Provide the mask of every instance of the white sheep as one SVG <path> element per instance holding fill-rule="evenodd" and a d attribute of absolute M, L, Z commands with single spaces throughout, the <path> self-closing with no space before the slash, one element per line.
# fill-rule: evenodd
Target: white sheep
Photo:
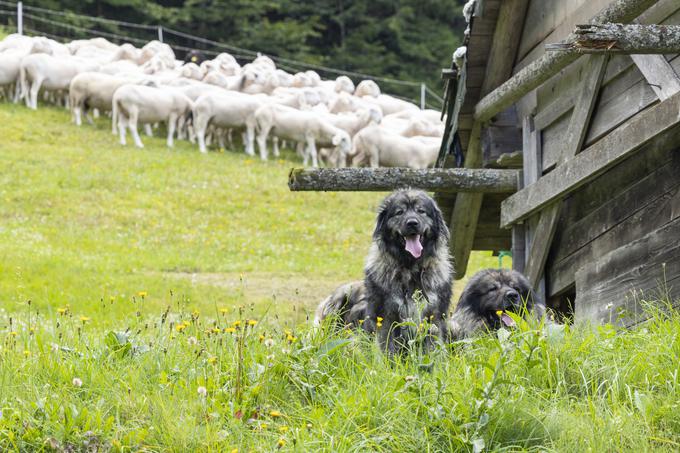
<path fill-rule="evenodd" d="M 113 97 L 113 116 L 118 115 L 118 125 L 121 145 L 126 145 L 126 125 L 130 130 L 136 146 L 140 148 L 144 147 L 137 130 L 138 122 L 149 124 L 160 122 L 166 122 L 168 134 L 167 139 L 167 146 L 172 148 L 175 130 L 178 122 L 183 123 L 192 106 L 192 101 L 177 89 L 170 87 L 160 87 L 126 84 L 116 90 Z"/>
<path fill-rule="evenodd" d="M 262 96 L 250 95 L 232 91 L 226 91 L 222 93 L 210 93 L 200 97 L 196 101 L 193 108 L 193 117 L 194 127 L 199 146 L 199 150 L 203 153 L 207 152 L 205 141 L 205 136 L 208 125 L 231 129 L 245 130 L 245 152 L 249 155 L 254 155 L 255 120 L 254 115 L 256 110 L 266 102 Z"/>
<path fill-rule="evenodd" d="M 374 81 L 370 80 L 363 80 L 357 85 L 355 90 L 354 95 L 358 97 L 369 96 L 374 97 L 378 97 L 381 93 L 379 86 Z"/>
<path fill-rule="evenodd" d="M 20 70 L 21 96 L 25 98 L 27 107 L 37 110 L 37 101 L 38 93 L 41 88 L 53 91 L 67 91 L 71 81 L 78 73 L 96 70 L 100 67 L 98 63 L 71 57 L 57 57 L 43 53 L 29 55 L 22 59 Z"/>
<path fill-rule="evenodd" d="M 371 167 L 407 167 L 417 169 L 424 169 L 434 165 L 439 151 L 439 140 L 431 138 L 407 138 L 379 125 L 371 125 L 361 130 L 354 136 L 352 154 L 353 158 L 352 165 L 357 166 L 363 164 L 367 161 Z"/>
<path fill-rule="evenodd" d="M 72 80 L 69 87 L 69 104 L 74 122 L 77 126 L 81 126 L 81 113 L 85 110 L 86 117 L 90 109 L 96 109 L 100 112 L 107 112 L 112 110 L 113 96 L 116 90 L 124 84 L 133 83 L 137 78 L 131 77 L 116 76 L 103 73 L 93 72 L 84 72 L 75 76 Z M 117 118 L 114 114 L 112 118 L 112 133 L 117 134 Z M 88 121 L 92 124 L 92 120 L 88 117 Z"/>
<path fill-rule="evenodd" d="M 349 134 L 343 130 L 331 124 L 328 120 L 324 119 L 314 112 L 297 110 L 286 106 L 274 104 L 266 104 L 258 109 L 255 113 L 255 119 L 258 130 L 257 140 L 262 160 L 267 160 L 266 140 L 270 133 L 274 136 L 282 139 L 295 141 L 306 145 L 303 162 L 306 166 L 310 158 L 314 167 L 318 167 L 317 146 L 334 148 L 343 155 L 349 153 L 351 146 L 351 140 Z"/>

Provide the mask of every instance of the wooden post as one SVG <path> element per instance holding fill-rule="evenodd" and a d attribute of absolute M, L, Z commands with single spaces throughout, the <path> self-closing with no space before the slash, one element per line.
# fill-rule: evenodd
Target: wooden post
<path fill-rule="evenodd" d="M 23 35 L 23 2 L 19 1 L 17 4 L 17 32 L 19 35 Z"/>
<path fill-rule="evenodd" d="M 563 52 L 568 52 L 580 54 L 606 53 L 611 54 L 673 54 L 680 53 L 680 26 L 674 25 L 663 25 L 623 24 L 608 23 L 600 24 L 577 25 L 574 31 L 567 40 L 560 43 L 546 44 L 546 51 Z"/>
<path fill-rule="evenodd" d="M 315 169 L 291 169 L 289 176 L 289 187 L 291 191 L 389 191 L 400 188 L 417 188 L 421 190 L 453 193 L 460 192 L 499 193 L 514 193 L 517 189 L 517 170 L 495 169 L 440 168 L 424 169 L 394 168 L 317 168 Z"/>
<path fill-rule="evenodd" d="M 511 75 L 528 3 L 528 0 L 507 0 L 502 2 L 494 35 L 493 43 L 489 55 L 488 63 L 481 93 L 486 94 L 505 80 Z M 483 198 L 482 193 L 462 193 L 457 196 L 451 218 L 450 227 L 452 238 L 450 245 L 456 269 L 456 278 L 461 279 L 465 274 L 475 235 Z M 477 120 L 473 122 L 464 165 L 468 168 L 482 167 L 483 161 L 481 145 L 481 134 L 482 122 Z"/>
<path fill-rule="evenodd" d="M 577 59 L 580 55 L 567 52 L 549 52 L 533 62 L 521 70 L 511 78 L 479 101 L 475 108 L 474 119 L 486 122 L 499 112 L 503 110 L 546 81 L 562 69 Z M 590 23 L 597 23 L 616 22 L 627 23 L 633 20 L 643 12 L 656 3 L 656 0 L 615 0 L 607 6 L 591 19 Z M 574 38 L 571 34 L 567 39 Z"/>

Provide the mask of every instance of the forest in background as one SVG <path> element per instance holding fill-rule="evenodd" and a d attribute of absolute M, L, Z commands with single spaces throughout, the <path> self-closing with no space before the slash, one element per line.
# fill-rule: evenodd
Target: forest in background
<path fill-rule="evenodd" d="M 437 93 L 441 94 L 440 69 L 450 65 L 452 52 L 460 45 L 465 25 L 462 15 L 463 0 L 159 0 L 44 0 L 33 2 L 29 0 L 25 5 L 143 24 L 160 25 L 194 35 L 267 54 L 345 70 L 415 82 L 424 82 Z M 57 36 L 72 38 L 82 37 L 86 31 L 59 26 L 56 22 L 65 22 L 83 29 L 89 29 L 153 40 L 153 33 L 147 30 L 121 29 L 113 24 L 94 23 L 68 14 L 52 18 L 46 13 L 30 11 L 30 14 L 47 20 L 25 18 L 26 26 Z M 385 91 L 418 97 L 418 87 L 384 86 Z M 167 43 L 198 48 L 197 43 L 182 42 L 182 38 L 167 36 Z M 334 74 L 321 74 L 330 79 Z M 206 45 L 206 49 L 217 50 Z"/>

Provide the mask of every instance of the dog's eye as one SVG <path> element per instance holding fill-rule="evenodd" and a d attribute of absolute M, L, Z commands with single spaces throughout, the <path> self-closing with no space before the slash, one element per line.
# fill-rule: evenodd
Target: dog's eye
<path fill-rule="evenodd" d="M 417 211 L 420 214 L 426 214 L 426 210 L 423 208 L 418 208 Z"/>
<path fill-rule="evenodd" d="M 404 210 L 402 209 L 397 209 L 394 214 L 397 215 L 402 215 L 404 212 Z"/>

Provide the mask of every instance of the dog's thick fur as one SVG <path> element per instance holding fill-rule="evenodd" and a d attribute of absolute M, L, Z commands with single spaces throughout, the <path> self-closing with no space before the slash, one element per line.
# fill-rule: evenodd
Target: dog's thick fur
<path fill-rule="evenodd" d="M 424 192 L 413 190 L 399 190 L 388 196 L 382 203 L 379 209 L 371 247 L 366 261 L 364 278 L 366 306 L 363 327 L 368 332 L 377 331 L 380 345 L 390 354 L 397 352 L 408 344 L 414 336 L 416 326 L 425 319 L 433 323 L 442 339 L 446 338 L 447 328 L 445 317 L 449 308 L 452 289 L 453 268 L 449 252 L 449 232 L 440 210 L 433 199 Z M 382 318 L 381 327 L 378 318 Z M 419 296 L 413 297 L 417 291 Z"/>
<path fill-rule="evenodd" d="M 333 326 L 337 328 L 350 327 L 359 327 L 360 323 L 359 321 L 364 319 L 366 306 L 365 291 L 364 281 L 356 281 L 339 286 L 331 295 L 321 302 L 317 309 L 314 322 L 315 326 L 320 326 L 325 318 L 334 317 L 333 321 Z"/>
<path fill-rule="evenodd" d="M 450 339 L 454 341 L 467 338 L 479 333 L 496 330 L 503 326 L 513 324 L 512 320 L 505 312 L 509 312 L 523 316 L 532 316 L 541 319 L 545 314 L 545 305 L 536 294 L 527 278 L 517 271 L 506 269 L 487 269 L 478 272 L 469 280 L 451 317 L 448 321 Z"/>

